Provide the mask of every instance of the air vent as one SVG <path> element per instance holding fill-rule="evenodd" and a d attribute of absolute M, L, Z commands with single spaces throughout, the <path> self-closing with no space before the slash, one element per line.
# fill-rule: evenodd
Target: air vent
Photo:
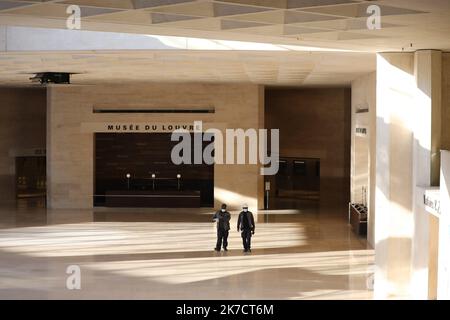
<path fill-rule="evenodd" d="M 116 109 L 98 108 L 94 108 L 93 113 L 119 114 L 146 114 L 151 113 L 162 114 L 166 113 L 187 114 L 202 114 L 215 113 L 215 108 L 193 109 L 170 109 L 166 108 L 160 109 L 135 109 L 131 108 L 123 109 Z"/>

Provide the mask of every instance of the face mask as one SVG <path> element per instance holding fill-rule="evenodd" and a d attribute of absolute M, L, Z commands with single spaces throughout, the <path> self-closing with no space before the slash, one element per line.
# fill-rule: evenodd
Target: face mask
<path fill-rule="evenodd" d="M 222 213 L 223 212 L 227 211 L 225 209 L 221 209 Z"/>
<path fill-rule="evenodd" d="M 243 211 L 246 212 L 249 210 L 246 208 L 244 208 Z"/>

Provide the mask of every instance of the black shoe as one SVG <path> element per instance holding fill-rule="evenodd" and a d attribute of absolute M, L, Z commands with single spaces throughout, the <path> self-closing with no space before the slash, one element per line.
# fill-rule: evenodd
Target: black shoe
<path fill-rule="evenodd" d="M 247 252 L 251 252 L 251 249 L 248 249 Z"/>
<path fill-rule="evenodd" d="M 215 251 L 220 252 L 220 248 L 214 248 Z"/>
<path fill-rule="evenodd" d="M 245 253 L 249 251 L 246 249 L 243 250 L 244 254 Z"/>
<path fill-rule="evenodd" d="M 224 248 L 224 251 L 228 251 L 228 249 L 226 248 Z"/>

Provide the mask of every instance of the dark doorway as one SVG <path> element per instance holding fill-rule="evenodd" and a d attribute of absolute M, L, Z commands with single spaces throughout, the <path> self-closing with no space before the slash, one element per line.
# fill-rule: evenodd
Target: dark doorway
<path fill-rule="evenodd" d="M 214 203 L 214 166 L 205 164 L 185 164 L 177 165 L 172 162 L 171 157 L 172 148 L 179 142 L 171 141 L 171 133 L 96 133 L 95 138 L 95 187 L 94 206 L 125 207 L 212 207 Z M 194 155 L 194 144 L 191 143 L 191 154 Z M 204 147 L 211 142 L 203 142 Z M 193 133 L 190 140 L 193 141 Z"/>
<path fill-rule="evenodd" d="M 271 192 L 269 198 L 269 209 L 277 209 L 308 208 L 318 206 L 320 199 L 320 159 L 310 158 L 299 158 L 281 157 L 279 161 L 279 171 L 271 180 Z"/>
<path fill-rule="evenodd" d="M 351 111 L 351 89 L 343 87 L 324 88 L 266 88 L 265 93 L 265 129 L 279 129 L 279 153 L 281 158 L 287 157 L 288 169 L 293 170 L 293 160 L 306 160 L 309 175 L 315 169 L 314 159 L 320 159 L 317 171 L 320 171 L 320 195 L 319 208 L 327 207 L 347 218 L 348 214 L 348 204 L 350 200 Z M 297 179 L 292 171 L 290 175 L 296 183 L 290 181 L 290 186 L 296 193 L 312 180 L 300 178 L 305 166 L 301 163 L 297 163 Z M 318 186 L 315 182 L 301 195 L 300 205 L 302 209 L 315 202 L 316 192 L 309 192 L 312 186 Z M 291 207 L 285 205 L 288 200 L 285 191 L 279 189 L 279 195 L 283 197 L 283 209 L 298 209 L 298 201 L 294 199 Z M 274 195 L 271 189 L 270 194 L 273 200 Z M 275 180 L 275 177 L 267 179 Z"/>
<path fill-rule="evenodd" d="M 42 156 L 28 156 L 26 157 L 17 157 L 15 162 L 16 174 L 16 195 L 18 199 L 25 198 L 45 197 L 46 193 L 46 157 Z"/>

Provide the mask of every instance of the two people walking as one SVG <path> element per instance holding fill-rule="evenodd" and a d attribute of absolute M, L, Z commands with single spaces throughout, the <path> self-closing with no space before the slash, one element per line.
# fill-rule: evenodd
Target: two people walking
<path fill-rule="evenodd" d="M 225 209 L 227 208 L 226 204 L 222 204 L 221 209 L 214 214 L 213 220 L 217 222 L 217 241 L 215 251 L 220 251 L 223 246 L 224 251 L 228 251 L 228 238 L 230 227 L 231 214 Z M 251 252 L 251 238 L 255 231 L 255 224 L 253 214 L 248 210 L 248 206 L 244 204 L 238 218 L 237 225 L 237 231 L 241 233 L 242 240 L 243 242 L 244 252 Z"/>

